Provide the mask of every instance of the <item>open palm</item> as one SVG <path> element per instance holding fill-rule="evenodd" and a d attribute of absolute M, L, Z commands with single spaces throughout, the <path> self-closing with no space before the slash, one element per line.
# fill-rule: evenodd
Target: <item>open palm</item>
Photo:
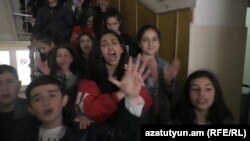
<path fill-rule="evenodd" d="M 109 80 L 118 87 L 120 88 L 120 90 L 124 92 L 127 96 L 131 97 L 135 97 L 139 96 L 140 91 L 143 84 L 145 78 L 148 76 L 149 72 L 150 71 L 148 71 L 144 73 L 145 67 L 145 63 L 143 63 L 140 67 L 140 61 L 141 57 L 139 54 L 136 59 L 136 63 L 134 64 L 132 63 L 132 59 L 130 56 L 129 61 L 127 66 L 127 70 L 126 70 L 124 75 L 121 80 L 122 81 L 119 81 L 114 78 L 110 78 Z"/>

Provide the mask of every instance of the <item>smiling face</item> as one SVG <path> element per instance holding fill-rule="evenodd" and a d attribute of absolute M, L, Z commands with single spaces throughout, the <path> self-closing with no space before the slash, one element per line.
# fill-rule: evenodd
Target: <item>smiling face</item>
<path fill-rule="evenodd" d="M 193 79 L 190 84 L 189 93 L 191 102 L 194 106 L 196 110 L 203 110 L 208 111 L 209 109 L 212 105 L 214 101 L 215 93 L 215 89 L 213 83 L 206 77 L 200 77 L 196 79 Z"/>
<path fill-rule="evenodd" d="M 141 39 L 140 40 L 140 46 L 142 50 L 142 55 L 155 55 L 158 50 L 160 46 L 159 38 L 158 35 L 156 31 L 150 28 L 146 30 L 143 34 Z"/>
<path fill-rule="evenodd" d="M 70 52 L 65 48 L 59 48 L 57 51 L 56 57 L 56 61 L 58 65 L 61 69 L 68 69 L 70 68 L 70 64 L 73 62 L 73 58 Z"/>
<path fill-rule="evenodd" d="M 38 118 L 42 123 L 45 127 L 50 128 L 56 127 L 62 124 L 62 110 L 63 108 L 66 104 L 68 99 L 67 95 L 63 96 L 60 90 L 57 85 L 49 84 L 45 85 L 41 85 L 33 88 L 30 93 L 30 104 L 28 108 L 29 112 L 30 112 Z"/>
<path fill-rule="evenodd" d="M 82 52 L 84 56 L 89 56 L 91 52 L 92 48 L 92 39 L 87 35 L 83 35 L 82 37 L 81 35 L 80 41 L 80 45 Z"/>
<path fill-rule="evenodd" d="M 113 66 L 118 66 L 121 56 L 122 52 L 123 54 L 123 49 L 118 39 L 114 34 L 110 33 L 103 35 L 100 40 L 100 45 L 101 53 L 106 63 L 106 65 Z"/>
<path fill-rule="evenodd" d="M 13 105 L 14 105 L 16 99 L 20 88 L 21 83 L 18 80 L 11 72 L 5 71 L 4 73 L 0 74 L 0 107 L 7 107 Z"/>

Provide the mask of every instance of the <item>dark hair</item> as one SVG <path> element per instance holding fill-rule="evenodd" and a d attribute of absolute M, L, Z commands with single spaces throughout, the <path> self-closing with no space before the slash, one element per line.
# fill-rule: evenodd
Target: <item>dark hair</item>
<path fill-rule="evenodd" d="M 87 8 L 92 5 L 90 5 L 91 0 L 84 0 L 84 2 L 83 2 L 81 7 L 83 8 L 81 9 Z"/>
<path fill-rule="evenodd" d="M 92 74 L 94 75 L 93 78 L 97 83 L 100 88 L 101 89 L 105 89 L 109 86 L 106 87 L 101 84 L 104 84 L 109 83 L 108 78 L 107 70 L 105 65 L 105 61 L 102 56 L 100 48 L 100 41 L 103 36 L 108 34 L 112 34 L 113 35 L 117 38 L 123 49 L 124 50 L 119 61 L 119 63 L 114 73 L 114 75 L 118 77 L 118 79 L 119 81 L 122 77 L 124 73 L 124 63 L 125 65 L 128 61 L 128 55 L 124 46 L 122 38 L 115 32 L 110 30 L 106 30 L 101 34 L 99 39 L 97 41 L 95 46 L 94 47 L 93 54 L 90 61 L 91 61 L 90 66 Z M 107 90 L 102 90 L 105 91 Z"/>
<path fill-rule="evenodd" d="M 147 25 L 143 25 L 138 31 L 136 37 L 137 48 L 139 48 L 139 52 L 141 52 L 142 51 L 140 47 L 139 46 L 139 45 L 141 41 L 142 37 L 147 30 L 151 29 L 155 31 L 159 39 L 161 38 L 161 36 L 160 32 L 157 28 L 156 26 L 149 24 L 145 24 Z"/>
<path fill-rule="evenodd" d="M 82 25 L 86 25 L 87 23 L 88 18 L 92 16 L 93 16 L 95 20 L 96 13 L 95 9 L 92 8 L 92 7 L 88 7 L 82 10 L 84 11 L 81 13 L 81 19 L 80 24 Z"/>
<path fill-rule="evenodd" d="M 116 9 L 111 9 L 107 11 L 104 18 L 106 19 L 104 19 L 105 23 L 104 21 L 105 27 L 107 30 L 107 22 L 108 18 L 112 17 L 116 17 L 120 25 L 119 28 L 120 32 L 123 32 L 122 16 L 120 12 Z"/>
<path fill-rule="evenodd" d="M 27 101 L 29 105 L 31 104 L 30 101 L 31 99 L 30 94 L 33 89 L 39 86 L 48 85 L 50 84 L 58 86 L 58 87 L 60 90 L 63 96 L 66 95 L 66 91 L 64 86 L 63 83 L 62 83 L 58 80 L 55 78 L 51 76 L 41 76 L 39 77 L 38 77 L 32 81 L 31 82 L 27 87 L 26 90 L 26 94 L 25 92 L 27 100 Z"/>
<path fill-rule="evenodd" d="M 97 15 L 97 14 L 96 10 L 92 7 L 88 7 L 84 8 L 80 16 L 80 22 L 79 20 L 81 28 L 83 28 L 87 25 L 88 19 L 89 17 L 93 16 L 93 25 L 95 32 L 95 33 L 99 32 L 99 26 L 100 26 L 98 22 Z"/>
<path fill-rule="evenodd" d="M 11 73 L 15 76 L 18 81 L 19 79 L 18 74 L 16 69 L 13 67 L 9 65 L 7 65 L 3 64 L 5 65 L 0 65 L 0 74 L 2 74 L 6 72 L 10 72 Z"/>
<path fill-rule="evenodd" d="M 74 48 L 68 43 L 62 43 L 58 45 L 56 45 L 58 46 L 52 49 L 54 50 L 52 50 L 50 55 L 49 56 L 48 64 L 50 69 L 51 70 L 50 75 L 54 75 L 57 74 L 57 73 L 60 68 L 56 61 L 57 55 L 58 50 L 62 48 L 63 48 L 69 51 L 72 56 L 73 60 L 73 61 L 70 65 L 70 71 L 71 71 L 75 74 L 81 72 L 82 69 L 83 71 L 83 67 L 81 62 L 79 58 L 79 56 L 76 52 Z"/>
<path fill-rule="evenodd" d="M 83 52 L 81 48 L 80 41 L 83 36 L 87 36 L 91 39 L 92 43 L 92 47 L 93 49 L 94 42 L 94 38 L 91 34 L 87 33 L 83 32 L 85 33 L 81 33 L 78 37 L 77 41 L 77 45 L 76 50 L 79 55 L 81 55 Z M 91 51 L 92 53 L 92 50 Z"/>
<path fill-rule="evenodd" d="M 54 33 L 50 30 L 46 30 L 38 34 L 33 35 L 33 38 L 35 38 L 37 42 L 38 41 L 45 43 L 45 44 L 50 46 L 53 44 L 51 43 L 57 44 L 58 42 L 55 38 L 55 37 Z"/>
<path fill-rule="evenodd" d="M 150 29 L 154 30 L 157 34 L 160 40 L 161 36 L 160 31 L 158 30 L 156 26 L 149 24 L 145 24 L 147 25 L 144 25 L 139 29 L 137 33 L 136 40 L 139 44 L 140 42 L 142 37 L 147 30 Z"/>
<path fill-rule="evenodd" d="M 223 98 L 223 94 L 219 81 L 215 75 L 213 73 L 206 70 L 198 70 L 189 75 L 189 76 L 187 80 L 184 85 L 182 94 L 175 107 L 173 111 L 174 115 L 173 116 L 177 121 L 181 121 L 185 124 L 189 124 L 194 123 L 196 116 L 194 111 L 194 107 L 191 102 L 189 94 L 190 86 L 191 81 L 198 78 L 205 77 L 209 79 L 212 83 L 214 87 L 215 91 L 215 95 L 213 104 L 212 105 L 209 110 L 209 112 L 207 116 L 207 118 L 211 124 L 232 124 L 233 122 L 233 117 L 230 111 L 226 105 Z"/>

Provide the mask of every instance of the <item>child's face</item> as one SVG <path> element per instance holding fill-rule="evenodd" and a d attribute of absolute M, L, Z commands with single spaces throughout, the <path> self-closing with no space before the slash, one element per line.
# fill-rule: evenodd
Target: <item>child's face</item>
<path fill-rule="evenodd" d="M 160 46 L 159 38 L 156 31 L 152 29 L 147 29 L 149 30 L 146 30 L 142 37 L 140 42 L 140 46 L 142 50 L 142 54 L 151 55 L 155 55 L 158 50 Z"/>
<path fill-rule="evenodd" d="M 87 21 L 87 25 L 89 28 L 93 27 L 94 23 L 94 16 L 89 16 L 91 17 L 88 17 Z"/>
<path fill-rule="evenodd" d="M 194 106 L 196 110 L 203 110 L 208 111 L 209 109 L 212 105 L 214 101 L 215 93 L 215 89 L 213 83 L 206 77 L 199 77 L 201 78 L 194 79 L 190 82 L 190 86 L 189 93 L 191 102 Z"/>
<path fill-rule="evenodd" d="M 0 106 L 9 106 L 13 104 L 14 104 L 18 94 L 20 88 L 21 82 L 11 73 L 7 71 L 1 74 L 0 75 Z"/>
<path fill-rule="evenodd" d="M 73 62 L 73 58 L 71 53 L 69 52 L 70 51 L 64 48 L 59 48 L 57 51 L 56 61 L 58 65 L 62 70 L 69 69 L 72 62 Z"/>
<path fill-rule="evenodd" d="M 92 39 L 87 35 L 83 35 L 80 39 L 80 43 L 81 49 L 83 53 L 83 54 L 88 55 L 90 55 L 90 53 L 92 49 Z"/>
<path fill-rule="evenodd" d="M 120 23 L 117 18 L 118 17 L 109 17 L 108 19 L 107 17 L 106 24 L 108 29 L 111 30 L 115 31 L 116 33 L 120 34 L 120 29 L 119 31 Z"/>
<path fill-rule="evenodd" d="M 44 85 L 38 86 L 32 89 L 30 93 L 30 103 L 31 103 L 28 108 L 29 112 L 36 116 L 42 123 L 42 125 L 48 128 L 51 128 L 56 127 L 62 124 L 62 110 L 65 105 L 66 105 L 68 98 L 66 95 L 63 97 L 62 93 L 57 85 L 49 84 L 48 85 Z"/>
<path fill-rule="evenodd" d="M 108 8 L 110 4 L 110 0 L 97 0 L 97 2 L 99 5 L 99 6 L 103 12 L 107 12 L 106 11 Z"/>

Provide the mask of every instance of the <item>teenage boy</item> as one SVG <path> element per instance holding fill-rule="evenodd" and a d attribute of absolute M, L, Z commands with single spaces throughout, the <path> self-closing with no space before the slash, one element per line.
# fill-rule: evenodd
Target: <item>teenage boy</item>
<path fill-rule="evenodd" d="M 63 117 L 63 109 L 67 103 L 69 97 L 66 95 L 64 86 L 55 78 L 51 76 L 40 76 L 32 81 L 27 87 L 26 91 L 26 95 L 28 103 L 28 110 L 31 114 L 35 116 L 37 120 L 32 121 L 28 121 L 29 124 L 25 133 L 24 133 L 19 137 L 20 141 L 31 141 L 35 140 L 44 141 L 84 141 L 86 136 L 84 132 L 78 130 L 78 129 L 73 123 L 73 121 L 71 125 L 71 119 L 67 120 L 68 117 Z"/>
<path fill-rule="evenodd" d="M 20 121 L 28 115 L 26 103 L 25 99 L 19 98 L 18 95 L 20 89 L 21 83 L 18 76 L 16 69 L 14 67 L 7 65 L 0 65 L 0 140 L 3 141 L 14 141 L 17 133 L 19 132 L 18 129 L 20 125 Z"/>
<path fill-rule="evenodd" d="M 46 5 L 40 7 L 37 12 L 35 23 L 33 29 L 33 35 L 37 36 L 38 35 L 45 32 L 50 30 L 52 32 L 52 36 L 55 37 L 58 43 L 62 42 L 66 42 L 70 41 L 71 34 L 74 21 L 73 11 L 62 4 L 61 3 L 62 0 L 46 0 L 47 3 Z"/>

